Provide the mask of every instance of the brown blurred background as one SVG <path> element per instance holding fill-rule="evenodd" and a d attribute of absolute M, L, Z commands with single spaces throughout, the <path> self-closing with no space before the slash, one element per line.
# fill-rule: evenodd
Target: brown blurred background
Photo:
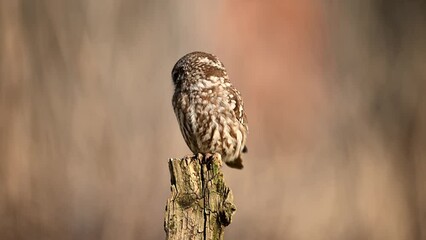
<path fill-rule="evenodd" d="M 0 0 L 0 239 L 164 239 L 163 218 L 165 203 L 170 193 L 167 158 L 185 156 L 189 151 L 182 138 L 171 106 L 172 87 L 170 72 L 176 60 L 190 51 L 199 50 L 216 53 L 226 65 L 232 81 L 243 94 L 250 126 L 249 149 L 243 172 L 224 167 L 226 180 L 233 191 L 238 210 L 232 223 L 226 230 L 226 239 L 387 239 L 426 239 L 426 5 L 424 1 L 371 0 L 367 1 L 202 1 L 82 0 Z"/>

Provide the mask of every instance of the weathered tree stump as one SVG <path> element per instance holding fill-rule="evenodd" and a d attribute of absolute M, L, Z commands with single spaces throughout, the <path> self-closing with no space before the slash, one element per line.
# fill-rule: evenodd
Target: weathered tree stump
<path fill-rule="evenodd" d="M 224 228 L 230 224 L 236 208 L 233 202 L 233 196 L 231 191 L 225 184 L 221 168 L 222 163 L 220 155 L 216 154 L 205 159 L 200 153 L 197 156 L 180 159 L 169 159 L 169 167 L 171 178 L 171 196 L 167 202 L 165 217 L 164 228 L 166 232 L 166 240 L 186 240 L 190 239 L 201 240 L 214 240 L 223 239 L 224 233 Z"/>

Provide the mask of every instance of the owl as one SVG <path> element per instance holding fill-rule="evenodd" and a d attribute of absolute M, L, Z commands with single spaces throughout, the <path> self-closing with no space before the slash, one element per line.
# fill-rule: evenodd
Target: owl
<path fill-rule="evenodd" d="M 172 78 L 174 86 L 174 94 L 172 100 L 173 107 L 184 139 L 191 151 L 195 154 L 201 153 L 202 155 L 219 153 L 223 161 L 230 167 L 239 169 L 243 169 L 242 158 L 242 153 L 247 152 L 246 141 L 248 130 L 247 119 L 245 114 L 243 101 L 239 91 L 231 84 L 225 68 L 223 64 L 215 55 L 203 52 L 192 52 L 180 58 L 174 66 L 172 72 Z"/>

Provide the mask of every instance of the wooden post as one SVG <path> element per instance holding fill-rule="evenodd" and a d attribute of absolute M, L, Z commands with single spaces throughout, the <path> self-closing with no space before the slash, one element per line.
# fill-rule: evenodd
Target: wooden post
<path fill-rule="evenodd" d="M 164 226 L 167 240 L 216 240 L 223 239 L 224 233 L 224 228 L 230 224 L 236 208 L 233 202 L 233 196 L 231 191 L 225 184 L 221 168 L 222 163 L 220 155 L 216 154 L 206 159 L 200 153 L 197 156 L 180 159 L 169 159 L 169 167 L 171 178 L 171 196 L 167 202 Z"/>

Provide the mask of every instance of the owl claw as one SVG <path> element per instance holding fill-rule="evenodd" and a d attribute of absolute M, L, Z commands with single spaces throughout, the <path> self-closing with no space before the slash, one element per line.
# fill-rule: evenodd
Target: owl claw
<path fill-rule="evenodd" d="M 218 153 L 206 153 L 205 155 L 204 153 L 203 159 L 202 157 L 204 163 L 206 164 L 210 164 L 213 160 L 214 159 L 219 159 L 220 165 L 221 166 L 222 166 L 222 162 L 221 155 Z"/>

